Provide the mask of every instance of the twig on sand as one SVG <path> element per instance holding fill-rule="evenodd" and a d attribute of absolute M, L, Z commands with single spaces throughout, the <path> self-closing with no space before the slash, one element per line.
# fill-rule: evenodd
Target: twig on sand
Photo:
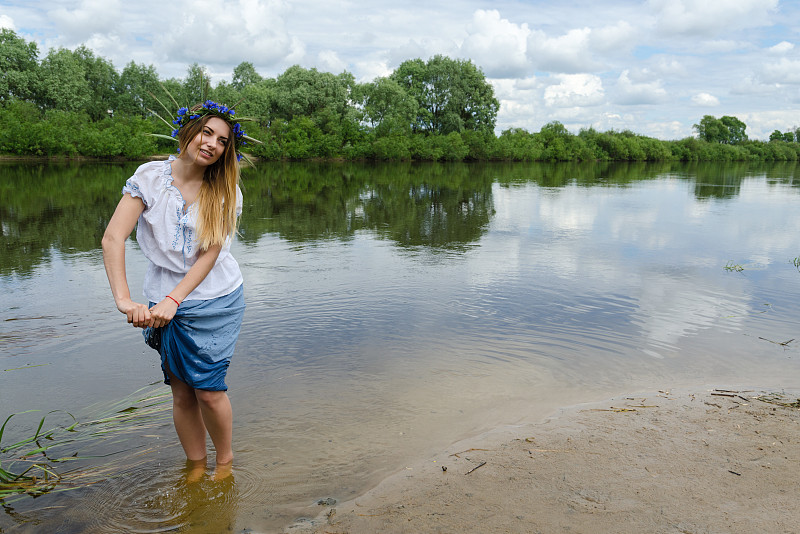
<path fill-rule="evenodd" d="M 465 475 L 467 475 L 473 472 L 479 468 L 485 465 L 488 462 L 484 461 L 474 467 L 472 469 L 465 473 Z"/>

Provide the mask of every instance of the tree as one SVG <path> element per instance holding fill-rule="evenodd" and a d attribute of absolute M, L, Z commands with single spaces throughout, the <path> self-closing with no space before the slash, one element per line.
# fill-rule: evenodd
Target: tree
<path fill-rule="evenodd" d="M 251 85 L 261 82 L 263 78 L 256 71 L 252 63 L 248 62 L 243 62 L 234 68 L 232 82 L 233 87 L 240 91 Z"/>
<path fill-rule="evenodd" d="M 362 114 L 362 119 L 380 136 L 395 133 L 409 133 L 417 110 L 416 102 L 396 81 L 389 78 L 380 77 L 369 83 L 358 85 L 354 99 Z"/>
<path fill-rule="evenodd" d="M 494 96 L 493 87 L 487 82 L 483 73 L 470 61 L 451 59 L 437 54 L 426 63 L 419 59 L 404 61 L 389 77 L 399 84 L 417 103 L 416 117 L 411 126 L 413 131 L 445 134 L 467 130 L 490 132 L 494 130 L 499 103 Z"/>
<path fill-rule="evenodd" d="M 116 96 L 114 89 L 118 82 L 119 76 L 111 63 L 103 58 L 95 56 L 93 52 L 83 45 L 72 51 L 61 48 L 50 51 L 40 65 L 40 73 L 36 99 L 42 108 L 66 111 L 84 111 L 94 120 L 98 120 L 108 115 L 109 110 L 113 110 L 116 104 Z"/>
<path fill-rule="evenodd" d="M 746 128 L 746 124 L 737 118 L 732 116 L 723 116 L 720 120 L 727 129 L 728 131 L 727 138 L 725 142 L 729 144 L 736 144 L 749 140 L 745 132 Z"/>
<path fill-rule="evenodd" d="M 4 102 L 13 98 L 26 99 L 33 99 L 38 67 L 38 49 L 35 43 L 28 43 L 11 30 L 3 28 L 0 32 L 0 102 Z"/>
<path fill-rule="evenodd" d="M 697 132 L 699 138 L 711 143 L 736 144 L 743 142 L 747 140 L 746 129 L 746 124 L 737 118 L 730 116 L 723 116 L 720 120 L 710 115 L 705 115 L 699 124 L 692 125 Z"/>
<path fill-rule="evenodd" d="M 116 88 L 117 96 L 117 104 L 114 111 L 121 114 L 147 116 L 149 109 L 155 109 L 156 104 L 151 95 L 159 95 L 162 91 L 159 86 L 159 80 L 158 75 L 153 65 L 146 66 L 132 61 L 126 65 L 121 74 Z"/>
<path fill-rule="evenodd" d="M 784 141 L 783 134 L 781 131 L 776 129 L 770 134 L 769 139 L 770 142 L 779 141 Z"/>

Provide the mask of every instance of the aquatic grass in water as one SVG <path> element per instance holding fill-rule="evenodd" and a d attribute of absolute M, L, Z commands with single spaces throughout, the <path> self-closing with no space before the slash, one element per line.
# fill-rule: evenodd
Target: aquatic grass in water
<path fill-rule="evenodd" d="M 64 491 L 87 486 L 114 476 L 135 463 L 142 461 L 142 457 L 153 449 L 138 445 L 103 454 L 81 454 L 81 450 L 85 451 L 97 446 L 120 446 L 147 429 L 158 425 L 169 419 L 171 406 L 169 389 L 164 386 L 153 388 L 151 385 L 111 404 L 91 406 L 88 411 L 95 414 L 83 423 L 68 412 L 59 410 L 52 411 L 43 416 L 31 436 L 9 445 L 3 445 L 3 438 L 8 424 L 15 416 L 38 411 L 32 410 L 9 415 L 0 428 L 0 501 L 6 503 L 13 502 L 12 497 L 23 498 L 25 494 L 34 497 L 56 491 Z M 44 431 L 46 421 L 57 415 L 67 415 L 69 424 L 55 426 Z M 132 455 L 122 454 L 134 451 Z"/>
<path fill-rule="evenodd" d="M 741 264 L 737 264 L 735 263 L 731 260 L 729 260 L 727 264 L 726 264 L 724 268 L 726 271 L 733 272 L 733 271 L 737 272 L 741 272 L 745 269 L 744 268 Z"/>

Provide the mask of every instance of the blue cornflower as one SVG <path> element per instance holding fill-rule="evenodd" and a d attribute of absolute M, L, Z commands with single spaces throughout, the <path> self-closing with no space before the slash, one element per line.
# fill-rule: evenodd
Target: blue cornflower
<path fill-rule="evenodd" d="M 229 109 L 228 112 L 231 116 L 235 115 L 235 110 L 233 109 Z"/>
<path fill-rule="evenodd" d="M 179 117 L 172 121 L 172 124 L 177 125 L 181 123 L 181 118 Z"/>
<path fill-rule="evenodd" d="M 225 105 L 219 105 L 218 110 L 219 112 L 224 114 L 228 112 L 229 108 Z"/>
<path fill-rule="evenodd" d="M 190 120 L 192 120 L 196 119 L 200 117 L 201 116 L 196 114 L 191 116 L 190 115 Z"/>
<path fill-rule="evenodd" d="M 179 109 L 177 113 L 179 117 L 184 115 L 189 111 L 188 108 L 184 107 L 183 107 Z"/>
<path fill-rule="evenodd" d="M 238 153 L 237 152 L 236 158 L 237 156 L 237 162 L 241 161 L 242 157 L 243 157 L 242 154 Z"/>
<path fill-rule="evenodd" d="M 178 135 L 179 131 L 180 130 L 176 129 L 172 131 L 171 134 L 172 137 L 176 137 Z"/>

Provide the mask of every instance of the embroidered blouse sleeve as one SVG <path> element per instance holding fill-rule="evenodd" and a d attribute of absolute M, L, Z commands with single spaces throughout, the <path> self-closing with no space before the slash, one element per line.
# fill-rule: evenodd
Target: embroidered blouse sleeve
<path fill-rule="evenodd" d="M 122 190 L 123 195 L 127 193 L 136 198 L 140 198 L 147 208 L 152 207 L 154 198 L 153 183 L 152 178 L 147 171 L 149 170 L 147 165 L 143 165 L 127 180 Z"/>

